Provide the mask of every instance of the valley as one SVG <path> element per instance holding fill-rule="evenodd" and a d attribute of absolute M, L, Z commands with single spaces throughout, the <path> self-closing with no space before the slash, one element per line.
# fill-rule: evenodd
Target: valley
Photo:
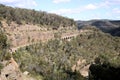
<path fill-rule="evenodd" d="M 80 21 L 75 21 L 71 19 L 54 14 L 47 13 L 42 11 L 38 11 L 26 9 L 18 8 L 14 8 L 7 6 L 1 4 L 0 7 L 0 80 L 114 80 L 112 79 L 118 80 L 120 79 L 119 75 L 120 71 L 120 62 L 119 64 L 120 58 L 120 39 L 119 35 L 120 21 L 106 20 L 102 20 Z M 115 74 L 112 76 L 110 75 Z M 105 75 L 107 76 L 102 76 Z"/>

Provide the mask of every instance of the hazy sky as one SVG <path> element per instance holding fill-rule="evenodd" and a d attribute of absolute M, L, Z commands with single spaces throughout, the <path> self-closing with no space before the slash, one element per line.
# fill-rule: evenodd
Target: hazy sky
<path fill-rule="evenodd" d="M 54 13 L 67 17 L 72 18 L 76 20 L 82 20 L 99 19 L 119 19 L 120 21 L 120 0 L 0 0 L 0 3 L 11 6 L 16 7 L 26 8 L 38 10 L 45 11 L 50 13 Z"/>

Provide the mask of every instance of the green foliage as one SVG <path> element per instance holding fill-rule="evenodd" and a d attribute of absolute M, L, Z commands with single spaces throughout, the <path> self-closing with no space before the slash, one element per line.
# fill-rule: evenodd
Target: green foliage
<path fill-rule="evenodd" d="M 0 73 L 2 68 L 3 70 L 3 66 L 4 67 L 2 63 L 0 63 Z"/>
<path fill-rule="evenodd" d="M 65 27 L 71 27 L 69 26 L 73 27 L 75 24 L 74 20 L 73 19 L 69 19 L 61 16 L 59 16 L 55 14 L 49 14 L 45 12 L 41 11 L 30 10 L 28 9 L 14 8 L 2 5 L 1 3 L 0 5 L 0 17 L 7 20 L 8 25 L 13 21 L 14 21 L 19 24 L 26 24 L 24 23 L 29 24 L 36 24 L 44 26 L 49 25 L 47 26 L 51 26 L 51 28 L 56 28 L 57 30 L 60 26 Z"/>
<path fill-rule="evenodd" d="M 1 32 L 0 35 L 0 49 L 3 49 L 7 47 L 7 38 L 5 34 Z"/>
<path fill-rule="evenodd" d="M 84 59 L 86 59 L 87 63 L 85 64 L 88 64 L 92 62 L 96 57 L 96 63 L 99 64 L 103 63 L 118 66 L 120 66 L 118 60 L 120 59 L 118 55 L 119 51 L 120 43 L 120 38 L 118 37 L 113 37 L 107 34 L 105 34 L 93 28 L 94 29 L 93 31 L 89 33 L 83 34 L 78 35 L 77 37 L 68 42 L 69 41 L 64 41 L 56 39 L 55 40 L 51 40 L 46 43 L 43 43 L 31 45 L 24 48 L 19 49 L 14 55 L 14 57 L 19 64 L 20 64 L 20 68 L 24 71 L 26 70 L 30 72 L 31 73 L 35 73 L 39 74 L 43 76 L 45 80 L 71 80 L 69 79 L 75 80 L 80 80 L 84 79 L 81 75 L 80 77 L 80 73 L 74 72 L 72 72 L 71 67 L 76 64 L 76 63 L 81 57 Z M 78 76 L 79 74 L 80 78 Z M 77 76 L 77 79 L 76 78 Z"/>
<path fill-rule="evenodd" d="M 56 39 L 60 39 L 61 37 L 61 33 L 60 32 L 56 32 L 55 34 L 54 32 L 54 38 Z"/>
<path fill-rule="evenodd" d="M 20 49 L 13 55 L 16 60 L 20 65 L 21 70 L 25 71 L 26 70 L 33 74 L 36 73 L 43 76 L 45 80 L 65 80 L 70 79 L 77 80 L 76 77 L 79 79 L 83 79 L 84 80 L 84 78 L 79 74 L 81 73 L 73 72 L 72 73 L 71 67 L 73 63 L 75 63 L 74 59 L 70 64 L 69 62 L 71 61 L 70 58 L 72 54 L 73 53 L 68 53 L 69 49 L 67 51 L 67 47 L 66 49 L 64 49 L 66 44 L 70 47 L 69 43 L 62 44 L 60 41 L 55 39 L 56 40 L 52 40 L 45 44 L 37 44 L 25 47 Z"/>
<path fill-rule="evenodd" d="M 9 46 L 7 42 L 7 37 L 5 33 L 3 31 L 1 27 L 0 30 L 0 60 L 9 59 L 10 57 L 10 53 L 7 53 L 7 50 Z"/>

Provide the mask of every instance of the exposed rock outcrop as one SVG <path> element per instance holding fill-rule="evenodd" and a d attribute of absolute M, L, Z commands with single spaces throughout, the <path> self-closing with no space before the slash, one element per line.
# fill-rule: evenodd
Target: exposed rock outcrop
<path fill-rule="evenodd" d="M 88 76 L 89 66 L 91 65 L 87 64 L 89 65 L 86 65 L 86 60 L 84 59 L 79 59 L 76 63 L 76 64 L 72 66 L 72 70 L 73 72 L 76 71 L 80 72 L 82 76 L 87 77 Z"/>
<path fill-rule="evenodd" d="M 22 73 L 19 68 L 19 66 L 13 58 L 12 58 L 8 61 L 4 61 L 1 63 L 5 66 L 4 67 L 1 71 L 0 78 L 0 80 L 37 80 L 31 77 L 27 74 L 25 76 L 25 73 Z M 26 70 L 26 72 L 27 72 L 27 71 Z"/>

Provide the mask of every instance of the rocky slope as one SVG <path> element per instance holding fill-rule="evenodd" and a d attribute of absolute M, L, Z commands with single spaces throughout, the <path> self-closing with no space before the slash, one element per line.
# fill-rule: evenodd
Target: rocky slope
<path fill-rule="evenodd" d="M 20 71 L 19 66 L 13 58 L 9 59 L 11 60 L 5 61 L 4 60 L 1 64 L 5 67 L 2 69 L 1 68 L 0 80 L 38 80 L 34 78 L 27 74 L 29 73 L 27 71 L 23 72 L 21 72 L 21 69 Z M 40 80 L 40 79 L 39 78 L 39 80 Z"/>

